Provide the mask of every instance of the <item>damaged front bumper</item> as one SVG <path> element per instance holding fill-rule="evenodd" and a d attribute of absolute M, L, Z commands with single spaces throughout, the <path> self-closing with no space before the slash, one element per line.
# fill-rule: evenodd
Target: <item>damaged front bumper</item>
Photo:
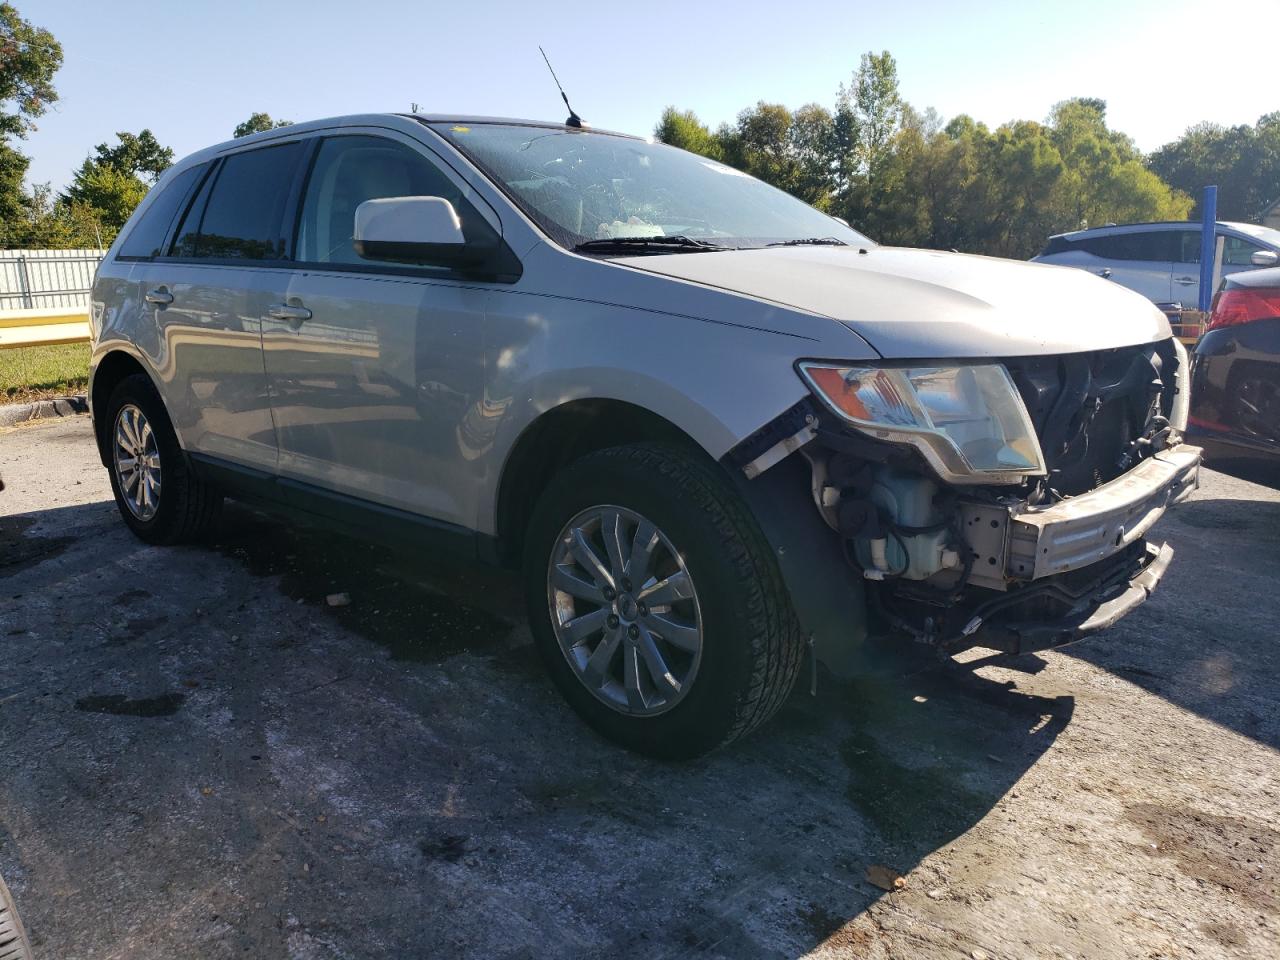
<path fill-rule="evenodd" d="M 978 504 L 961 504 L 964 529 L 976 556 L 971 582 L 986 599 L 976 605 L 960 631 L 940 640 L 943 648 L 988 647 L 1012 653 L 1023 653 L 1064 645 L 1111 626 L 1150 596 L 1174 555 L 1171 546 L 1146 543 L 1145 535 L 1170 506 L 1186 499 L 1198 486 L 1201 449 L 1185 444 L 1161 451 L 1120 477 L 1088 493 L 1044 507 Z"/>
<path fill-rule="evenodd" d="M 1001 597 L 978 609 L 957 637 L 944 645 L 953 649 L 982 646 L 1013 654 L 1022 654 L 1069 644 L 1111 626 L 1149 598 L 1165 572 L 1173 555 L 1172 546 L 1144 543 L 1140 552 L 1132 553 L 1123 564 L 1107 563 L 1101 575 L 1082 584 L 1072 584 L 1056 576 Z M 1018 615 L 1005 616 L 1010 610 L 1034 608 L 1041 600 L 1053 600 L 1059 605 L 1057 611 L 1047 618 L 1042 614 L 1020 619 Z"/>
<path fill-rule="evenodd" d="M 1198 487 L 1201 448 L 1183 444 L 1158 452 L 1118 478 L 1087 493 L 1042 508 L 1017 503 L 996 505 L 987 503 L 961 502 L 961 514 L 966 537 L 978 560 L 970 579 L 974 584 L 1005 590 L 1016 581 L 1035 580 L 1084 568 L 1105 560 L 1142 539 L 1168 507 L 1185 499 Z"/>

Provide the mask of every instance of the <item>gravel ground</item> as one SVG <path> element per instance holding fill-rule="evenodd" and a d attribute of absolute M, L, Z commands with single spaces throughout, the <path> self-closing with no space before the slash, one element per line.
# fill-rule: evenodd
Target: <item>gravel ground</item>
<path fill-rule="evenodd" d="M 1158 527 L 1179 552 L 1156 598 L 1106 634 L 1047 656 L 879 669 L 852 683 L 822 675 L 816 698 L 799 691 L 776 721 L 746 742 L 695 763 L 668 766 L 623 753 L 587 732 L 547 685 L 534 658 L 513 580 L 491 571 L 451 568 L 314 531 L 293 531 L 245 508 L 230 508 L 217 545 L 200 548 L 145 548 L 117 519 L 83 416 L 0 431 L 0 690 L 0 863 L 40 958 L 711 957 L 1259 958 L 1280 955 L 1280 710 L 1276 701 L 1280 494 L 1215 473 Z M 906 887 L 887 894 L 865 880 L 872 864 L 902 872 Z M 352 604 L 331 609 L 323 597 L 346 590 Z"/>

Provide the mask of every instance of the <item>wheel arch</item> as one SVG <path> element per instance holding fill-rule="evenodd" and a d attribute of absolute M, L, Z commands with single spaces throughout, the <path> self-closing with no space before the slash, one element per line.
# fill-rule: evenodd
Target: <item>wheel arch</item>
<path fill-rule="evenodd" d="M 155 377 L 146 364 L 132 352 L 119 346 L 115 346 L 95 359 L 89 383 L 88 397 L 95 439 L 103 466 L 109 466 L 109 456 L 104 419 L 108 400 L 117 385 L 127 377 L 137 374 L 146 375 L 160 394 Z"/>
<path fill-rule="evenodd" d="M 497 560 L 510 567 L 518 563 L 523 549 L 526 519 L 556 473 L 571 462 L 597 450 L 629 443 L 665 442 L 709 455 L 693 437 L 669 420 L 641 406 L 617 399 L 588 398 L 566 402 L 544 412 L 526 426 L 514 443 L 501 471 L 496 502 Z"/>

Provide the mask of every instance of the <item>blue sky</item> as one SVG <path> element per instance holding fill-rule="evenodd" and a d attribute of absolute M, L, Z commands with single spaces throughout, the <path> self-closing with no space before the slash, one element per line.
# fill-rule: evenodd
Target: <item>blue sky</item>
<path fill-rule="evenodd" d="M 830 105 L 866 50 L 889 49 L 898 61 L 902 92 L 916 107 L 934 106 L 945 118 L 964 111 L 994 125 L 1010 119 L 1043 119 L 1055 101 L 1079 94 L 1106 98 L 1111 122 L 1150 151 L 1197 122 L 1252 123 L 1264 112 L 1280 109 L 1275 43 L 1280 27 L 1280 0 L 1247 0 L 1222 24 L 1223 4 L 1200 0 L 1077 0 L 1073 2 L 822 2 L 759 0 L 614 3 L 600 2 L 471 2 L 202 0 L 180 2 L 13 0 L 23 16 L 51 30 L 64 46 L 65 62 L 55 81 L 62 98 L 20 149 L 33 158 L 29 180 L 62 186 L 92 147 L 120 130 L 150 129 L 181 155 L 230 137 L 233 127 L 256 110 L 295 120 L 367 111 L 406 110 L 415 101 L 427 110 L 557 119 L 565 113 L 536 48 L 545 45 L 578 113 L 596 126 L 648 134 L 667 103 L 694 110 L 713 127 L 758 100 Z"/>

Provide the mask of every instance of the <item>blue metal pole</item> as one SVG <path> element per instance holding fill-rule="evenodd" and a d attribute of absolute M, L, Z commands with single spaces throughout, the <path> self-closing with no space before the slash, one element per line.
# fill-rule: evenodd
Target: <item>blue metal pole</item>
<path fill-rule="evenodd" d="M 1212 288 L 1214 273 L 1214 264 L 1216 252 L 1216 216 L 1217 186 L 1211 185 L 1204 188 L 1201 206 L 1202 210 L 1202 228 L 1200 258 L 1200 274 L 1198 308 L 1202 312 L 1208 312 L 1214 292 Z"/>

